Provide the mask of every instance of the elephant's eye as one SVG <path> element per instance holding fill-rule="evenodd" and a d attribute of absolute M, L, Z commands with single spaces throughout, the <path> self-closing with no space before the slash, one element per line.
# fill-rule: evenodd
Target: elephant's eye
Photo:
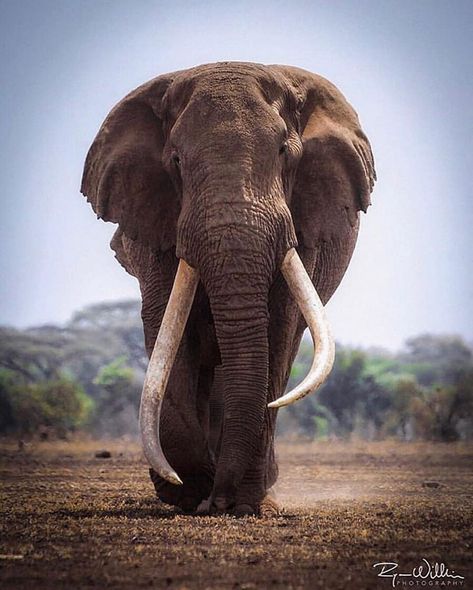
<path fill-rule="evenodd" d="M 287 141 L 285 141 L 281 146 L 279 150 L 279 154 L 282 155 L 287 153 L 289 148 L 288 145 Z"/>
<path fill-rule="evenodd" d="M 181 164 L 180 158 L 178 154 L 173 154 L 172 157 L 172 161 L 174 165 L 178 168 L 180 168 L 180 164 Z"/>

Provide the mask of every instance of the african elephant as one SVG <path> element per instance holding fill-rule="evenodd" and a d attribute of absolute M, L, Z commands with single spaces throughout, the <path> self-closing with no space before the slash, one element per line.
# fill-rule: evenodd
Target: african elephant
<path fill-rule="evenodd" d="M 151 476 L 160 499 L 188 511 L 205 510 L 210 513 L 257 514 L 278 474 L 273 444 L 277 408 L 305 395 L 324 380 L 333 362 L 333 345 L 322 309 L 340 283 L 351 257 L 357 237 L 360 211 L 366 212 L 375 179 L 372 151 L 355 113 L 339 91 L 324 78 L 295 67 L 231 62 L 222 62 L 162 75 L 134 90 L 113 108 L 99 131 L 87 155 L 81 189 L 99 218 L 119 224 L 111 245 L 120 264 L 139 281 L 146 349 L 151 359 L 142 396 L 140 420 L 145 454 L 152 467 Z M 300 387 L 280 399 L 307 322 L 317 345 L 311 373 Z"/>

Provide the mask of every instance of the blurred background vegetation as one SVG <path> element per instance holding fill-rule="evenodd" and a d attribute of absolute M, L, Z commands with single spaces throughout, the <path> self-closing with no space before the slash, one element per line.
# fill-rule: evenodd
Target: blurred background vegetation
<path fill-rule="evenodd" d="M 94 304 L 76 313 L 65 327 L 48 325 L 22 330 L 0 327 L 0 435 L 23 437 L 66 437 L 74 431 L 86 431 L 95 436 L 113 437 L 138 434 L 138 410 L 142 383 L 148 360 L 144 350 L 139 300 Z M 338 345 L 335 366 L 328 380 L 319 393 L 281 411 L 278 420 L 278 436 L 288 438 L 361 438 L 372 440 L 395 437 L 401 440 L 428 440 L 451 441 L 471 439 L 473 435 L 473 356 L 471 347 L 458 336 L 425 334 L 408 339 L 402 351 L 396 353 L 376 348 L 361 350 Z M 312 348 L 309 340 L 304 339 L 292 370 L 288 388 L 300 381 L 307 372 L 311 361 Z"/>

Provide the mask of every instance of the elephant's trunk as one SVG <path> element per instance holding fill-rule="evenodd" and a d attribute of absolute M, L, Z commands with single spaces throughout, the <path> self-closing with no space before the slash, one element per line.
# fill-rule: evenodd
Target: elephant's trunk
<path fill-rule="evenodd" d="M 214 502 L 218 507 L 221 500 L 223 509 L 227 499 L 234 497 L 251 459 L 257 453 L 263 427 L 267 401 L 269 362 L 268 333 L 269 316 L 268 307 L 268 294 L 269 286 L 265 271 L 266 265 L 253 253 L 253 260 L 231 264 L 224 264 L 220 271 L 204 282 L 209 297 L 222 363 L 224 407 L 223 435 L 220 451 L 219 463 L 225 466 L 225 470 L 217 469 L 214 485 Z"/>

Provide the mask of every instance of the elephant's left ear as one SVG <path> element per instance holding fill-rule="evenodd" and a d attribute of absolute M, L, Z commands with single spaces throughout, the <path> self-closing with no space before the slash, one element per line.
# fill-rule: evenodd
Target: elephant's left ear
<path fill-rule="evenodd" d="M 81 191 L 87 198 L 99 218 L 119 224 L 120 231 L 132 240 L 137 240 L 156 251 L 169 249 L 176 244 L 176 228 L 180 205 L 171 180 L 163 166 L 162 155 L 164 144 L 163 124 L 161 118 L 163 96 L 176 74 L 169 74 L 157 78 L 141 86 L 127 96 L 114 107 L 105 120 L 88 152 L 82 179 Z"/>
<path fill-rule="evenodd" d="M 317 227 L 324 209 L 332 209 L 337 202 L 337 208 L 345 211 L 355 225 L 359 210 L 366 212 L 370 202 L 370 197 L 376 178 L 373 157 L 369 141 L 362 130 L 356 113 L 336 87 L 324 78 L 310 72 L 290 66 L 273 66 L 279 73 L 283 74 L 299 99 L 299 131 L 303 145 L 303 153 L 296 175 L 293 194 L 292 212 L 300 219 L 295 219 L 296 229 L 307 246 L 313 246 L 319 236 L 316 234 L 327 230 L 326 223 L 324 229 Z"/>

